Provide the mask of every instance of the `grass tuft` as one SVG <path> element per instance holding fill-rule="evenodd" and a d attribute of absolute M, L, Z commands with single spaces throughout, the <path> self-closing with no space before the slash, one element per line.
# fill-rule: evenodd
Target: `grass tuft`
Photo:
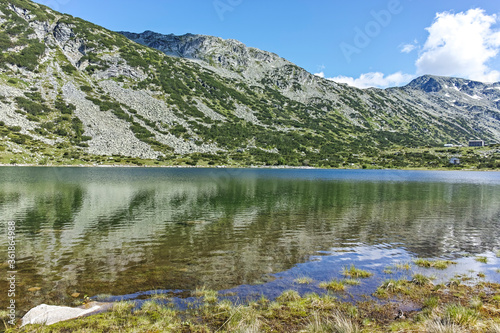
<path fill-rule="evenodd" d="M 405 263 L 399 262 L 401 263 L 396 263 L 395 266 L 398 270 L 410 270 L 411 266 L 410 263 Z"/>
<path fill-rule="evenodd" d="M 435 296 L 432 296 L 425 300 L 423 304 L 424 308 L 433 309 L 437 307 L 439 303 L 439 298 Z"/>
<path fill-rule="evenodd" d="M 470 326 L 474 325 L 477 321 L 479 317 L 479 313 L 474 309 L 467 308 L 463 306 L 456 304 L 451 304 L 446 307 L 445 312 L 446 319 L 450 322 L 458 325 L 465 326 Z"/>
<path fill-rule="evenodd" d="M 217 302 L 218 298 L 218 292 L 213 290 L 208 289 L 204 286 L 200 288 L 196 288 L 192 293 L 193 297 L 203 297 L 203 300 L 207 303 L 213 303 Z"/>
<path fill-rule="evenodd" d="M 479 256 L 475 258 L 476 261 L 486 264 L 488 261 L 487 257 L 483 256 Z"/>
<path fill-rule="evenodd" d="M 487 333 L 500 333 L 500 323 L 493 323 L 491 324 L 487 326 L 489 326 L 486 332 Z"/>
<path fill-rule="evenodd" d="M 379 287 L 378 287 L 375 293 L 376 297 L 387 297 L 389 292 L 390 293 L 396 293 L 404 290 L 405 284 L 406 286 L 406 281 L 402 280 L 397 280 L 391 279 L 386 281 Z"/>
<path fill-rule="evenodd" d="M 300 332 L 309 333 L 326 333 L 330 332 L 349 333 L 356 333 L 360 332 L 359 326 L 340 312 L 336 311 L 328 317 L 322 317 L 318 312 L 314 312 L 309 320 L 309 324 Z"/>
<path fill-rule="evenodd" d="M 291 302 L 300 300 L 301 298 L 300 294 L 297 291 L 293 290 L 285 290 L 279 297 L 278 296 L 276 300 L 280 302 Z"/>
<path fill-rule="evenodd" d="M 342 280 L 343 283 L 347 285 L 359 285 L 362 283 L 359 280 L 355 279 L 346 279 Z"/>
<path fill-rule="evenodd" d="M 481 299 L 478 297 L 476 297 L 469 301 L 469 307 L 473 309 L 479 310 L 483 307 L 483 303 Z"/>
<path fill-rule="evenodd" d="M 319 287 L 325 289 L 333 291 L 344 291 L 345 289 L 345 283 L 342 281 L 336 280 L 332 280 L 328 282 L 323 282 L 319 284 Z"/>
<path fill-rule="evenodd" d="M 342 274 L 347 277 L 356 278 L 367 278 L 372 276 L 374 274 L 373 273 L 363 270 L 357 268 L 353 265 L 351 265 L 350 268 L 344 267 Z"/>
<path fill-rule="evenodd" d="M 444 321 L 444 322 L 438 319 L 433 319 L 435 320 L 430 320 L 426 322 L 425 326 L 426 332 L 441 333 L 464 333 L 467 331 L 466 330 L 459 326 L 453 323 L 451 323 Z"/>
<path fill-rule="evenodd" d="M 413 275 L 411 282 L 419 286 L 433 285 L 431 278 L 428 277 L 422 274 L 417 274 Z"/>
<path fill-rule="evenodd" d="M 125 316 L 131 313 L 132 310 L 135 305 L 131 302 L 125 302 L 127 301 L 123 302 L 118 302 L 113 304 L 112 310 L 114 314 L 121 317 L 121 316 Z"/>
<path fill-rule="evenodd" d="M 455 264 L 457 263 L 449 260 L 437 260 L 433 261 L 425 259 L 417 258 L 419 259 L 414 260 L 414 262 L 417 266 L 427 268 L 445 269 L 449 267 L 450 265 Z"/>
<path fill-rule="evenodd" d="M 313 279 L 309 277 L 301 277 L 294 279 L 294 282 L 300 284 L 309 284 L 313 282 Z"/>

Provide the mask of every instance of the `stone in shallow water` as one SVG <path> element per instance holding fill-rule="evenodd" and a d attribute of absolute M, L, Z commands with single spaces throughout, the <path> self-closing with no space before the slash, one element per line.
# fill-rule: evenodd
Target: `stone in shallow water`
<path fill-rule="evenodd" d="M 101 306 L 97 305 L 89 309 L 74 308 L 68 307 L 58 306 L 54 306 L 42 304 L 27 312 L 22 319 L 22 326 L 33 324 L 41 324 L 50 325 L 62 321 L 77 318 L 97 311 L 101 309 Z"/>

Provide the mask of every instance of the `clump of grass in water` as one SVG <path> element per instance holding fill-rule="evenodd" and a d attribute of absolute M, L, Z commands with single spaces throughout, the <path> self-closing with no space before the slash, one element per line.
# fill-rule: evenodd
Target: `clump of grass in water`
<path fill-rule="evenodd" d="M 487 257 L 483 256 L 479 256 L 475 258 L 476 261 L 486 264 L 488 261 Z"/>
<path fill-rule="evenodd" d="M 351 265 L 350 268 L 344 267 L 342 274 L 347 277 L 356 278 L 367 278 L 372 276 L 374 274 L 373 273 L 363 270 L 357 268 L 353 265 Z"/>
<path fill-rule="evenodd" d="M 397 269 L 402 270 L 410 270 L 411 266 L 410 263 L 396 263 L 395 266 Z"/>
<path fill-rule="evenodd" d="M 403 280 L 397 280 L 391 279 L 386 281 L 375 291 L 375 295 L 378 297 L 382 297 L 383 298 L 388 297 L 388 293 L 394 293 L 399 292 L 404 290 L 406 285 L 407 281 Z"/>
<path fill-rule="evenodd" d="M 113 296 L 109 294 L 100 294 L 95 297 L 95 299 L 98 301 L 105 301 Z"/>
<path fill-rule="evenodd" d="M 500 250 L 497 250 L 496 255 L 499 259 L 500 257 Z"/>
<path fill-rule="evenodd" d="M 419 286 L 431 285 L 433 284 L 430 278 L 424 275 L 420 274 L 416 274 L 414 275 L 413 276 L 411 282 Z"/>
<path fill-rule="evenodd" d="M 342 281 L 336 280 L 332 280 L 328 282 L 323 282 L 319 284 L 319 287 L 325 289 L 333 291 L 344 291 L 345 289 L 345 283 Z"/>
<path fill-rule="evenodd" d="M 358 280 L 354 279 L 346 279 L 342 280 L 343 283 L 347 285 L 359 285 L 362 283 Z"/>
<path fill-rule="evenodd" d="M 294 279 L 294 282 L 300 284 L 309 284 L 313 282 L 313 279 L 309 277 L 301 277 Z"/>
<path fill-rule="evenodd" d="M 446 260 L 437 260 L 433 261 L 425 259 L 419 258 L 415 260 L 414 261 L 414 262 L 417 266 L 427 268 L 445 269 L 449 267 L 450 265 L 455 264 L 457 263 L 452 261 Z"/>
<path fill-rule="evenodd" d="M 393 268 L 389 266 L 385 268 L 383 272 L 386 274 L 392 274 L 394 273 L 392 269 Z"/>
<path fill-rule="evenodd" d="M 208 303 L 213 303 L 217 302 L 218 298 L 218 292 L 213 290 L 208 289 L 204 286 L 200 288 L 196 288 L 192 293 L 193 297 L 203 297 L 203 300 Z"/>

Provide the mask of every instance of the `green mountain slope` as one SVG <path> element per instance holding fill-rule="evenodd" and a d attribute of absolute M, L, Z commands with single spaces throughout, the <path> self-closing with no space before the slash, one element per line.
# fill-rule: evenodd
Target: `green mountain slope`
<path fill-rule="evenodd" d="M 380 90 L 376 89 L 360 90 L 319 78 L 274 54 L 247 47 L 236 41 L 197 35 L 165 36 L 148 32 L 143 34 L 117 33 L 26 0 L 0 1 L 0 155 L 4 163 L 70 164 L 75 163 L 141 163 L 207 165 L 305 165 L 334 167 L 367 166 L 409 166 L 394 151 L 403 147 L 442 146 L 444 142 L 465 143 L 471 136 L 493 141 L 500 140 L 498 106 L 486 103 L 477 105 L 477 97 L 469 103 L 447 107 L 438 92 L 422 90 L 423 83 L 395 89 Z M 431 158 L 418 157 L 422 166 L 434 159 L 435 165 L 445 165 L 450 151 Z M 495 155 L 490 154 L 487 163 L 495 163 Z"/>

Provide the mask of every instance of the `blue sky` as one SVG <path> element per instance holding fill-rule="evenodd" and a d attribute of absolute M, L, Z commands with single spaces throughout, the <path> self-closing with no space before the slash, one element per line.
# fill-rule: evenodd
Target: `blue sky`
<path fill-rule="evenodd" d="M 273 52 L 318 75 L 360 87 L 374 86 L 383 87 L 405 84 L 414 77 L 424 74 L 455 76 L 490 82 L 500 80 L 500 2 L 489 0 L 443 0 L 439 1 L 423 0 L 356 0 L 350 1 L 328 0 L 157 0 L 36 0 L 52 8 L 90 21 L 116 31 L 123 30 L 135 32 L 150 30 L 167 34 L 195 33 L 237 39 L 250 46 Z"/>

